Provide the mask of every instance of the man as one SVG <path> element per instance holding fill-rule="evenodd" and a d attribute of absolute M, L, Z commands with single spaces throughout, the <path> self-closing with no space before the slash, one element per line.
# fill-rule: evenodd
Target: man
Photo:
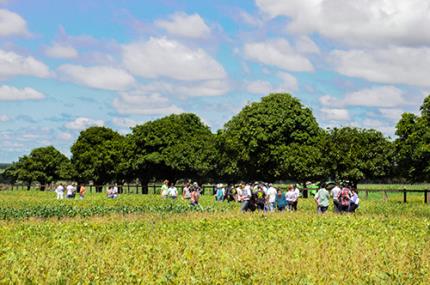
<path fill-rule="evenodd" d="M 334 210 L 336 213 L 340 212 L 340 206 L 338 198 L 339 194 L 341 190 L 339 186 L 339 185 L 338 181 L 333 189 L 332 187 L 331 194 L 331 195 L 333 199 L 333 204 Z"/>
<path fill-rule="evenodd" d="M 267 191 L 268 206 L 268 210 L 271 212 L 273 212 L 275 209 L 275 205 L 277 193 L 276 187 L 275 189 L 272 184 L 269 184 L 269 187 Z"/>
<path fill-rule="evenodd" d="M 57 199 L 63 199 L 64 197 L 64 188 L 62 184 L 63 183 L 60 183 L 55 190 L 55 191 L 57 195 Z"/>
<path fill-rule="evenodd" d="M 352 190 L 352 196 L 350 200 L 350 204 L 348 210 L 348 212 L 355 212 L 355 211 L 359 206 L 359 199 L 357 191 L 354 187 Z"/>
<path fill-rule="evenodd" d="M 300 195 L 300 191 L 298 187 L 297 188 L 297 184 L 294 184 L 293 186 L 294 188 L 295 200 L 292 204 L 292 210 L 297 211 L 298 199 Z"/>
<path fill-rule="evenodd" d="M 262 187 L 260 187 L 256 190 L 258 191 L 255 193 L 257 209 L 260 211 L 264 211 L 265 209 L 266 195 Z"/>
<path fill-rule="evenodd" d="M 317 212 L 323 214 L 327 211 L 329 204 L 330 195 L 328 191 L 323 187 L 326 185 L 322 184 L 320 189 L 318 191 L 315 196 L 315 200 L 317 205 Z"/>
<path fill-rule="evenodd" d="M 252 194 L 251 187 L 249 184 L 245 184 L 247 185 L 242 189 L 242 192 L 239 198 L 242 202 L 241 207 L 241 211 L 244 212 L 251 210 L 251 207 L 250 202 Z"/>
<path fill-rule="evenodd" d="M 75 192 L 74 194 L 75 190 L 75 187 L 71 184 L 69 184 L 66 188 L 67 191 L 66 198 L 74 198 Z"/>
<path fill-rule="evenodd" d="M 167 198 L 168 194 L 168 186 L 169 182 L 168 180 L 164 180 L 162 185 L 161 188 L 161 197 L 163 198 Z"/>

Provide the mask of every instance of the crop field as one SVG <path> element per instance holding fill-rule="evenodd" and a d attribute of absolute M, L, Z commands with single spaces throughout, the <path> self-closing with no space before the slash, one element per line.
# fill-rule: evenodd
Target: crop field
<path fill-rule="evenodd" d="M 337 215 L 331 212 L 317 216 L 313 199 L 300 199 L 298 212 L 252 213 L 240 213 L 238 204 L 214 202 L 211 196 L 204 196 L 201 201 L 202 209 L 192 209 L 183 201 L 163 200 L 155 195 L 122 195 L 116 200 L 107 199 L 103 194 L 90 194 L 84 199 L 56 201 L 54 193 L 33 191 L 2 191 L 0 197 L 0 284 L 7 283 L 82 283 L 201 284 L 430 284 L 430 206 L 423 203 L 422 195 L 410 195 L 406 204 L 402 203 L 401 195 L 394 194 L 385 202 L 378 193 L 371 193 L 368 199 L 362 198 L 360 209 L 354 214 Z"/>

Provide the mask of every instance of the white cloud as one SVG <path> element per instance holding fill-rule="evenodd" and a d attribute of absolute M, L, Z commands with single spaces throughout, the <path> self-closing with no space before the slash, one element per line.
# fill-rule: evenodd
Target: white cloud
<path fill-rule="evenodd" d="M 325 37 L 356 45 L 377 45 L 389 43 L 399 45 L 421 45 L 430 43 L 430 30 L 423 27 L 430 27 L 430 2 L 426 0 L 371 0 L 291 0 L 287 1 L 269 0 L 257 0 L 256 3 L 260 10 L 270 17 L 287 16 L 290 20 L 288 27 L 289 32 L 302 34 L 317 33 Z"/>
<path fill-rule="evenodd" d="M 46 48 L 45 50 L 45 54 L 50 57 L 56 58 L 73 59 L 78 57 L 78 53 L 76 49 L 69 45 L 58 43 L 53 43 L 52 46 Z"/>
<path fill-rule="evenodd" d="M 121 92 L 119 98 L 114 99 L 113 106 L 119 113 L 124 114 L 154 115 L 159 115 L 178 114 L 184 111 L 178 107 L 174 105 L 165 97 L 161 95 L 156 93 L 148 94 L 140 90 L 136 90 L 131 92 Z"/>
<path fill-rule="evenodd" d="M 257 94 L 267 94 L 271 93 L 274 89 L 271 83 L 267 81 L 257 80 L 258 81 L 254 81 L 246 83 L 246 91 Z"/>
<path fill-rule="evenodd" d="M 396 83 L 423 86 L 430 86 L 430 48 L 418 48 L 396 47 L 391 47 L 386 49 L 378 49 L 370 51 L 366 50 L 356 50 L 344 51 L 336 50 L 331 53 L 331 59 L 337 71 L 347 76 L 363 78 L 373 82 L 387 83 L 396 84 Z"/>
<path fill-rule="evenodd" d="M 35 100 L 40 100 L 46 97 L 40 92 L 28 87 L 20 89 L 11 86 L 5 85 L 1 85 L 0 88 L 0 101 L 14 101 Z"/>
<path fill-rule="evenodd" d="M 166 30 L 168 33 L 179 36 L 183 37 L 194 38 L 207 38 L 210 34 L 210 28 L 206 24 L 204 20 L 198 14 L 194 14 L 190 15 L 183 13 L 175 13 L 169 17 L 169 20 L 156 20 L 155 25 Z"/>
<path fill-rule="evenodd" d="M 396 121 L 400 120 L 401 116 L 401 115 L 406 111 L 398 108 L 380 108 L 379 111 L 383 116 L 392 120 L 392 121 Z"/>
<path fill-rule="evenodd" d="M 134 78 L 127 72 L 121 69 L 116 68 L 108 66 L 95 66 L 89 67 L 78 65 L 73 65 L 67 64 L 59 67 L 58 70 L 60 74 L 62 79 L 73 82 L 77 84 L 83 85 L 94 88 L 117 91 L 124 90 L 132 86 L 135 82 Z"/>
<path fill-rule="evenodd" d="M 292 71 L 313 71 L 314 69 L 312 63 L 305 57 L 296 51 L 289 43 L 289 42 L 283 39 L 278 39 L 262 42 L 257 42 L 249 43 L 245 44 L 244 49 L 245 55 L 250 59 L 264 64 L 269 65 L 275 66 L 282 69 Z"/>
<path fill-rule="evenodd" d="M 25 57 L 13 52 L 5 51 L 0 49 L 0 79 L 18 75 L 27 75 L 45 78 L 50 75 L 49 68 L 43 63 L 30 56 Z"/>
<path fill-rule="evenodd" d="M 244 23 L 249 25 L 252 26 L 258 27 L 263 25 L 263 21 L 261 19 L 254 15 L 251 15 L 246 12 L 241 10 L 238 15 L 239 19 Z"/>
<path fill-rule="evenodd" d="M 139 123 L 131 119 L 127 118 L 122 118 L 116 117 L 112 119 L 112 123 L 117 126 L 122 127 L 129 128 L 134 126 L 138 124 Z"/>
<path fill-rule="evenodd" d="M 67 132 L 60 132 L 57 136 L 58 139 L 62 141 L 70 141 L 72 138 L 72 134 L 71 134 Z"/>
<path fill-rule="evenodd" d="M 10 117 L 6 115 L 0 115 L 0 122 L 5 122 L 10 120 Z"/>
<path fill-rule="evenodd" d="M 324 119 L 328 120 L 339 121 L 346 121 L 350 120 L 350 116 L 349 113 L 347 109 L 342 109 L 332 108 L 328 109 L 324 108 L 320 110 Z"/>
<path fill-rule="evenodd" d="M 314 53 L 319 54 L 320 52 L 320 50 L 316 43 L 306 36 L 302 36 L 296 41 L 295 46 L 297 51 L 303 53 Z"/>
<path fill-rule="evenodd" d="M 327 106 L 341 107 L 344 106 L 353 106 L 376 107 L 380 107 L 391 108 L 400 106 L 410 104 L 405 98 L 403 92 L 399 89 L 395 87 L 389 86 L 384 86 L 380 87 L 375 87 L 369 88 L 354 92 L 349 93 L 345 95 L 343 99 L 339 99 L 329 96 L 323 96 L 319 99 L 321 104 Z"/>
<path fill-rule="evenodd" d="M 277 86 L 273 86 L 270 82 L 266 81 L 258 80 L 250 82 L 246 82 L 245 88 L 247 92 L 258 94 L 267 94 L 271 93 L 282 92 L 282 93 L 287 92 L 291 93 L 298 89 L 298 83 L 296 78 L 290 74 L 285 72 L 278 72 L 277 76 L 282 82 Z"/>
<path fill-rule="evenodd" d="M 104 121 L 102 120 L 95 120 L 90 118 L 84 117 L 78 117 L 78 118 L 65 124 L 65 127 L 69 129 L 76 130 L 82 130 L 88 128 L 92 126 L 102 126 L 104 125 Z"/>
<path fill-rule="evenodd" d="M 27 35 L 30 33 L 27 31 L 27 27 L 26 22 L 21 16 L 8 10 L 2 9 L 0 9 L 0 36 Z"/>
<path fill-rule="evenodd" d="M 285 72 L 279 72 L 277 75 L 282 81 L 281 85 L 277 88 L 282 90 L 285 92 L 289 92 L 296 91 L 298 88 L 298 82 L 296 78 L 290 74 Z"/>
<path fill-rule="evenodd" d="M 133 74 L 148 78 L 153 78 L 166 77 L 181 80 L 207 80 L 226 79 L 226 74 L 223 67 L 214 59 L 210 56 L 202 49 L 192 49 L 178 42 L 164 38 L 151 38 L 147 41 L 128 44 L 123 46 L 123 60 L 124 64 Z"/>

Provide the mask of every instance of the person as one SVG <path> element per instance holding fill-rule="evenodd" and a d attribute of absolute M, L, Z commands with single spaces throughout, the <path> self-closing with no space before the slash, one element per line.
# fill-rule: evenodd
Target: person
<path fill-rule="evenodd" d="M 215 194 L 215 200 L 220 202 L 224 201 L 225 189 L 224 189 L 222 184 L 220 183 L 221 184 L 217 184 Z"/>
<path fill-rule="evenodd" d="M 79 193 L 81 201 L 83 198 L 84 200 L 84 198 L 86 191 L 85 187 L 84 185 L 80 185 Z"/>
<path fill-rule="evenodd" d="M 250 211 L 251 209 L 251 198 L 252 194 L 251 187 L 249 184 L 246 184 L 243 188 L 240 196 L 239 199 L 241 202 L 241 211 L 243 212 Z"/>
<path fill-rule="evenodd" d="M 64 185 L 63 187 L 62 183 L 60 183 L 55 190 L 56 194 L 58 200 L 64 199 Z"/>
<path fill-rule="evenodd" d="M 117 184 L 116 183 L 113 187 L 112 192 L 114 195 L 118 195 L 119 191 L 118 190 Z"/>
<path fill-rule="evenodd" d="M 286 207 L 287 204 L 285 194 L 281 189 L 278 189 L 277 191 L 276 200 L 275 200 L 278 211 L 284 211 Z"/>
<path fill-rule="evenodd" d="M 164 180 L 162 185 L 161 188 L 161 197 L 163 198 L 167 198 L 168 192 L 168 186 L 169 182 L 168 180 Z"/>
<path fill-rule="evenodd" d="M 266 195 L 264 191 L 262 186 L 260 185 L 254 195 L 255 195 L 256 203 L 256 208 L 260 211 L 264 211 L 265 209 Z"/>
<path fill-rule="evenodd" d="M 269 184 L 269 188 L 267 190 L 268 209 L 268 211 L 273 212 L 275 208 L 275 205 L 277 193 L 276 187 L 275 189 L 272 184 Z"/>
<path fill-rule="evenodd" d="M 236 196 L 236 190 L 234 185 L 233 184 L 229 184 L 226 190 L 225 196 L 224 198 L 229 204 L 232 201 L 236 201 L 235 194 Z"/>
<path fill-rule="evenodd" d="M 296 200 L 295 195 L 296 195 L 294 189 L 293 185 L 289 185 L 288 188 L 288 190 L 285 196 L 286 196 L 287 205 L 287 209 L 291 211 L 293 210 L 293 205 Z"/>
<path fill-rule="evenodd" d="M 320 189 L 318 191 L 315 196 L 315 200 L 317 205 L 317 212 L 322 214 L 326 212 L 328 208 L 329 204 L 330 195 L 328 191 L 324 188 L 324 184 L 322 184 Z"/>
<path fill-rule="evenodd" d="M 69 184 L 66 188 L 67 192 L 66 194 L 66 198 L 72 199 L 72 197 L 73 199 L 75 195 L 74 190 L 75 192 L 75 187 L 71 184 Z"/>
<path fill-rule="evenodd" d="M 198 207 L 199 205 L 199 201 L 200 193 L 196 188 L 192 188 L 190 189 L 191 193 L 191 199 L 190 197 L 191 206 L 193 207 Z"/>
<path fill-rule="evenodd" d="M 193 182 L 193 183 L 190 188 L 190 190 L 192 189 L 196 191 L 200 194 L 201 194 L 202 190 L 199 186 L 197 182 Z"/>
<path fill-rule="evenodd" d="M 187 180 L 184 184 L 183 190 L 182 193 L 182 199 L 185 200 L 189 200 L 191 199 L 190 184 Z"/>
<path fill-rule="evenodd" d="M 340 212 L 347 212 L 349 207 L 351 195 L 351 191 L 348 184 L 344 184 L 344 186 L 338 195 L 338 200 L 340 204 Z"/>
<path fill-rule="evenodd" d="M 243 190 L 245 186 L 244 183 L 240 183 L 236 188 L 236 193 L 235 198 L 237 202 L 242 202 L 242 198 Z"/>
<path fill-rule="evenodd" d="M 294 187 L 295 199 L 292 204 L 292 208 L 295 212 L 296 210 L 297 212 L 298 200 L 300 196 L 300 191 L 298 187 L 297 188 L 297 184 L 294 184 L 293 189 Z"/>
<path fill-rule="evenodd" d="M 172 182 L 169 183 L 168 193 L 168 197 L 169 197 L 175 200 L 176 198 L 177 200 L 178 191 L 177 193 L 177 188 L 176 188 L 174 183 Z"/>
<path fill-rule="evenodd" d="M 340 204 L 338 198 L 339 194 L 341 190 L 339 186 L 339 185 L 338 181 L 335 186 L 336 187 L 333 187 L 331 191 L 331 195 L 333 199 L 333 206 L 334 210 L 336 213 L 340 212 Z"/>
<path fill-rule="evenodd" d="M 359 199 L 357 191 L 354 187 L 352 190 L 352 195 L 350 200 L 349 209 L 348 207 L 348 212 L 355 212 L 355 211 L 359 206 Z"/>

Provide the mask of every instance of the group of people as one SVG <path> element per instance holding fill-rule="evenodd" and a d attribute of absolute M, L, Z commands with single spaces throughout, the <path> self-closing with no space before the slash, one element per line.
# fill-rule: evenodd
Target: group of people
<path fill-rule="evenodd" d="M 341 188 L 338 182 L 329 192 L 326 188 L 326 184 L 322 183 L 320 188 L 316 194 L 314 198 L 317 205 L 317 209 L 318 213 L 324 213 L 328 210 L 330 198 L 332 198 L 333 202 L 333 208 L 335 212 L 340 213 L 349 212 L 351 213 L 355 212 L 359 205 L 360 200 L 356 188 L 351 185 L 347 183 L 343 183 Z"/>
<path fill-rule="evenodd" d="M 75 198 L 77 193 L 79 194 L 80 199 L 84 199 L 86 191 L 86 189 L 84 185 L 80 185 L 77 187 L 73 184 L 68 184 L 65 188 L 61 182 L 56 188 L 55 191 L 57 199 L 60 200 L 64 199 L 64 193 L 66 190 L 66 198 L 69 199 L 73 199 Z"/>
<path fill-rule="evenodd" d="M 202 190 L 200 186 L 199 186 L 197 182 L 193 182 L 192 185 L 189 181 L 185 181 L 182 193 L 182 199 L 186 200 L 190 202 L 190 205 L 194 207 L 199 206 L 199 199 L 202 192 Z M 175 200 L 178 196 L 178 191 L 174 183 L 168 180 L 164 180 L 162 185 L 161 188 L 161 197 L 165 199 L 170 198 Z"/>
<path fill-rule="evenodd" d="M 248 183 L 242 183 L 235 186 L 231 185 L 226 188 L 220 183 L 216 187 L 214 196 L 216 201 L 235 201 L 241 203 L 241 211 L 254 211 L 256 210 L 273 212 L 275 210 L 282 211 L 286 210 L 293 211 L 297 211 L 298 200 L 301 195 L 299 188 L 295 184 L 289 185 L 286 193 L 279 188 L 276 188 L 271 184 L 255 182 L 253 187 Z M 341 189 L 339 182 L 334 185 L 335 186 L 322 183 L 316 193 L 314 198 L 317 205 L 317 213 L 324 213 L 328 210 L 331 198 L 333 202 L 333 209 L 335 213 L 354 212 L 359 206 L 359 199 L 357 190 L 350 183 L 344 182 Z"/>
<path fill-rule="evenodd" d="M 279 188 L 274 188 L 273 184 L 260 182 L 256 182 L 252 185 L 251 183 L 241 183 L 238 185 L 230 185 L 225 188 L 222 184 L 217 184 L 214 194 L 216 201 L 241 202 L 241 211 L 253 211 L 257 210 L 262 211 L 268 211 L 272 212 L 276 210 L 281 211 L 288 210 L 293 211 L 297 210 L 298 199 L 300 195 L 300 191 L 296 185 L 288 185 L 288 192 L 284 192 Z"/>

